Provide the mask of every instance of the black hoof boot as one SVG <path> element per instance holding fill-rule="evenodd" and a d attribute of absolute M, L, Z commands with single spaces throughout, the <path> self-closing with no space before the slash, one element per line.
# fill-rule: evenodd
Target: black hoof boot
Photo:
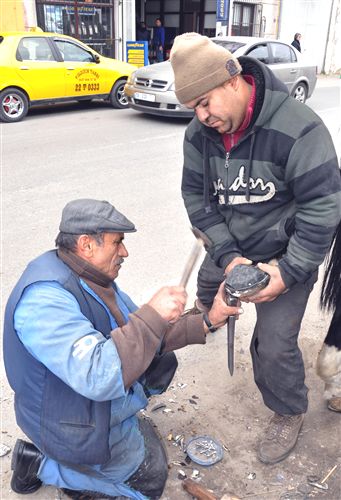
<path fill-rule="evenodd" d="M 11 482 L 11 487 L 13 491 L 19 494 L 32 494 L 40 488 L 42 484 L 41 480 L 37 476 L 38 471 L 43 457 L 43 454 L 32 444 L 19 439 L 16 442 L 12 456 L 11 468 L 13 471 Z"/>

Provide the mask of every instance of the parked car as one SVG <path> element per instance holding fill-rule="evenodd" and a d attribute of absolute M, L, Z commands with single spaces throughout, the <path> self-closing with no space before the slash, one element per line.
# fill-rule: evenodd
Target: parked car
<path fill-rule="evenodd" d="M 108 100 L 114 108 L 126 108 L 128 103 L 124 93 L 124 86 L 129 75 L 135 70 L 136 66 L 120 61 L 102 56 L 85 44 L 71 37 L 60 34 L 36 31 L 32 32 L 0 32 L 0 120 L 7 122 L 16 122 L 22 120 L 26 115 L 30 107 L 39 104 L 47 104 L 73 100 L 84 101 L 90 101 L 95 98 Z"/>
<path fill-rule="evenodd" d="M 290 95 L 299 101 L 303 103 L 311 96 L 316 84 L 317 67 L 306 63 L 303 56 L 295 48 L 288 44 L 277 40 L 272 40 L 253 37 L 216 37 L 211 40 L 227 49 L 237 57 L 246 55 L 257 59 L 268 65 L 277 77 L 287 85 Z M 140 68 L 130 75 L 124 90 L 131 108 L 145 113 L 178 117 L 189 117 L 193 116 L 193 110 L 189 110 L 179 103 L 174 92 L 174 76 L 172 67 L 169 61 L 159 63 Z"/>

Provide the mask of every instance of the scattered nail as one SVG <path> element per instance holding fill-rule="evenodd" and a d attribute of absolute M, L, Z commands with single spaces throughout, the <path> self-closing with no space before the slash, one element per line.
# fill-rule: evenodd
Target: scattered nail
<path fill-rule="evenodd" d="M 185 472 L 183 470 L 179 469 L 178 472 L 178 479 L 182 480 L 186 478 L 187 476 Z"/>
<path fill-rule="evenodd" d="M 156 405 L 151 408 L 151 411 L 154 412 L 160 409 L 165 408 L 166 408 L 166 404 L 162 403 L 160 403 Z"/>
<path fill-rule="evenodd" d="M 11 450 L 11 448 L 6 445 L 5 445 L 1 443 L 0 446 L 0 457 L 7 455 Z"/>

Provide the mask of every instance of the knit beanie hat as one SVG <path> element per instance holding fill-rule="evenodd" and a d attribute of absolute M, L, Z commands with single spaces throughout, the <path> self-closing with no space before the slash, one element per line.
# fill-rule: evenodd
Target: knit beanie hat
<path fill-rule="evenodd" d="M 237 59 L 226 49 L 215 43 L 207 37 L 196 33 L 185 33 L 176 37 L 170 55 L 170 60 L 174 71 L 175 79 L 175 93 L 180 103 L 186 103 L 221 85 L 240 73 L 242 69 Z"/>

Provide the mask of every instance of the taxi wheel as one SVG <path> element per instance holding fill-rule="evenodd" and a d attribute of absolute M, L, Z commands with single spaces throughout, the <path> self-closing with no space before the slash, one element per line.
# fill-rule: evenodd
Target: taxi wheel
<path fill-rule="evenodd" d="M 26 115 L 28 111 L 28 100 L 26 96 L 23 92 L 16 88 L 8 88 L 0 92 L 0 120 L 7 122 L 17 122 L 23 119 Z"/>
<path fill-rule="evenodd" d="M 123 109 L 124 108 L 128 107 L 128 100 L 124 92 L 124 88 L 126 81 L 125 79 L 121 79 L 116 82 L 112 88 L 110 95 L 110 99 L 111 105 L 115 108 Z"/>

